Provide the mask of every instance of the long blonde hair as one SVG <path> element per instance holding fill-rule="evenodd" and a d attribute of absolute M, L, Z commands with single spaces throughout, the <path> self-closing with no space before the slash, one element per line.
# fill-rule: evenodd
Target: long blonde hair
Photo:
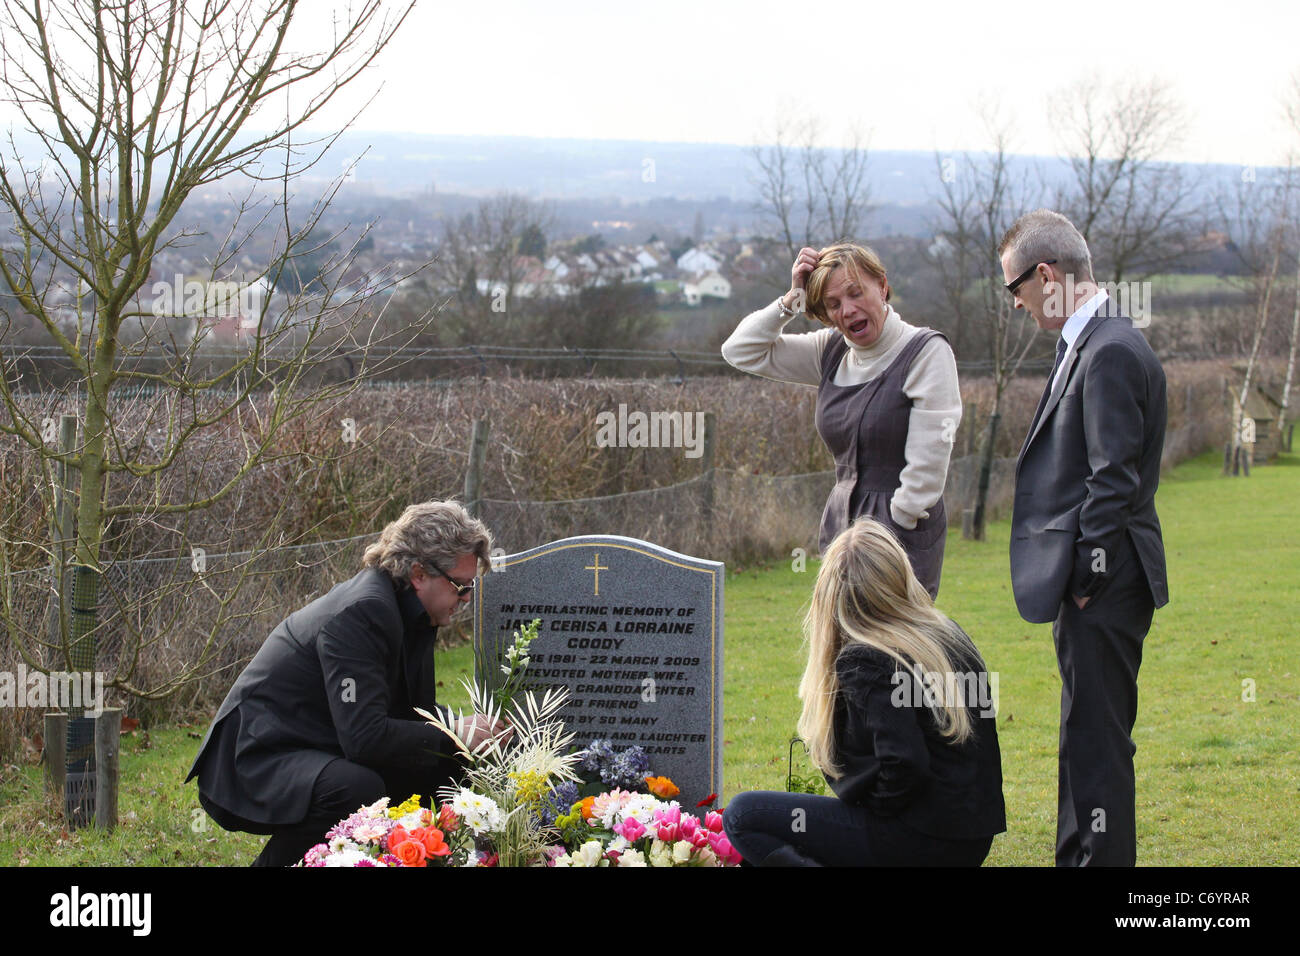
<path fill-rule="evenodd" d="M 984 665 L 970 639 L 938 610 L 916 577 L 902 548 L 886 527 L 870 518 L 860 518 L 834 539 L 824 555 L 803 627 L 809 655 L 798 693 L 804 704 L 797 731 L 807 744 L 814 764 L 833 779 L 841 775 L 834 743 L 834 714 L 840 689 L 836 666 L 840 654 L 856 645 L 868 646 L 893 658 L 918 681 L 925 674 L 952 674 Z M 941 734 L 958 744 L 968 740 L 974 729 L 964 701 L 949 698 L 934 698 L 930 707 Z"/>

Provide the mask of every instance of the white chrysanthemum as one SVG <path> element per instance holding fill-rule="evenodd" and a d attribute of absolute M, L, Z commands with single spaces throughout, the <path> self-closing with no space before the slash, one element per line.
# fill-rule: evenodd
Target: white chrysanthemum
<path fill-rule="evenodd" d="M 636 793 L 631 796 L 621 810 L 621 819 L 625 821 L 631 819 L 635 819 L 644 826 L 652 825 L 656 811 L 666 810 L 667 806 L 652 795 Z"/>
<path fill-rule="evenodd" d="M 329 841 L 328 847 L 331 853 L 340 853 L 352 849 L 357 849 L 356 845 L 346 837 L 338 836 Z"/>
<path fill-rule="evenodd" d="M 462 788 L 452 801 L 452 809 L 463 821 L 476 836 L 499 830 L 504 822 L 504 817 L 497 803 L 490 798 L 467 789 Z"/>
<path fill-rule="evenodd" d="M 426 818 L 427 811 L 422 808 L 403 816 L 397 820 L 397 824 L 408 830 L 414 829 L 426 826 L 428 822 Z"/>
<path fill-rule="evenodd" d="M 360 850 L 353 847 L 332 854 L 325 859 L 325 867 L 354 867 L 363 861 L 369 864 L 373 864 L 378 866 L 383 865 L 381 861 L 373 859 Z"/>

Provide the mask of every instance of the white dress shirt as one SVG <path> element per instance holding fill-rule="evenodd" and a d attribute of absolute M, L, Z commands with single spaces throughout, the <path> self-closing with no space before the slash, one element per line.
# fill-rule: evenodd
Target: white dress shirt
<path fill-rule="evenodd" d="M 1061 330 L 1061 336 L 1066 343 L 1066 356 L 1072 353 L 1077 339 L 1083 329 L 1107 299 L 1107 294 L 1105 290 L 1099 290 L 1096 294 L 1079 307 L 1067 320 Z M 1052 383 L 1052 391 L 1056 389 L 1057 381 L 1067 363 L 1064 359 L 1058 368 Z"/>

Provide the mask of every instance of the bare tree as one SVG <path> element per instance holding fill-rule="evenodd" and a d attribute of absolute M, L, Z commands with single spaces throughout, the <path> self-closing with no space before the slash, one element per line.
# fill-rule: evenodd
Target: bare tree
<path fill-rule="evenodd" d="M 1161 161 L 1160 156 L 1178 145 L 1185 134 L 1188 115 L 1167 84 L 1155 79 L 1144 81 L 1120 81 L 1105 87 L 1086 79 L 1051 96 L 1051 115 L 1072 174 L 1070 184 L 1058 192 L 1056 204 L 1075 224 L 1088 243 L 1098 278 L 1120 282 L 1127 276 L 1146 277 L 1175 263 L 1197 245 L 1203 232 L 1203 218 L 1196 202 L 1196 182 L 1177 164 Z"/>
<path fill-rule="evenodd" d="M 4 322 L 34 321 L 51 353 L 73 370 L 74 388 L 61 396 L 27 397 L 18 391 L 25 351 L 0 338 L 0 428 L 23 446 L 52 523 L 42 528 L 6 512 L 0 555 L 6 573 L 41 559 L 52 562 L 63 626 L 47 641 L 4 590 L 3 616 L 10 638 L 30 667 L 94 670 L 105 572 L 125 541 L 156 530 L 158 540 L 186 543 L 194 516 L 220 505 L 236 524 L 240 483 L 252 472 L 292 457 L 314 463 L 340 453 L 339 444 L 318 437 L 310 448 L 292 441 L 334 414 L 334 403 L 367 373 L 374 317 L 363 292 L 339 283 L 356 238 L 314 232 L 331 191 L 301 221 L 291 226 L 289 183 L 318 160 L 332 138 L 312 140 L 300 130 L 373 62 L 410 10 L 368 0 L 352 7 L 319 51 L 303 52 L 298 0 L 5 0 L 0 28 L 0 66 L 6 95 L 35 149 L 14 137 L 0 161 L 0 208 L 7 214 L 11 239 L 0 252 Z M 192 623 L 207 630 L 207 642 L 182 673 L 145 678 L 141 655 L 166 643 L 179 618 L 126 607 L 124 595 L 113 592 L 115 626 L 123 633 L 110 685 L 140 697 L 162 697 L 213 666 L 226 624 L 243 609 L 232 593 L 220 595 L 215 617 Z M 207 281 L 176 288 L 153 272 L 161 258 L 184 255 L 208 238 L 197 217 L 181 216 L 189 199 L 217 183 L 246 192 L 206 260 Z M 217 327 L 233 317 L 243 338 L 239 349 L 217 361 L 210 352 Z M 276 292 L 282 276 L 311 262 L 310 275 L 292 296 Z M 318 371 L 321 360 L 348 367 L 347 381 L 331 383 Z M 255 529 L 254 547 L 279 543 L 270 527 Z M 75 428 L 56 438 L 59 413 L 70 414 Z M 62 586 L 64 561 L 71 565 L 73 601 Z M 184 586 L 200 594 L 207 583 L 192 574 Z M 67 486 L 70 509 L 51 494 Z M 339 251 L 320 258 L 328 239 Z"/>
<path fill-rule="evenodd" d="M 1243 280 L 1255 313 L 1251 321 L 1242 325 L 1249 342 L 1240 387 L 1233 390 L 1231 432 L 1225 445 L 1223 475 L 1249 474 L 1250 452 L 1242 446 L 1255 440 L 1247 434 L 1254 426 L 1247 422 L 1247 402 L 1256 386 L 1261 365 L 1270 349 L 1266 336 L 1277 298 L 1285 291 L 1284 264 L 1298 257 L 1295 238 L 1297 177 L 1296 167 L 1289 167 L 1274 174 L 1259 176 L 1253 172 L 1238 182 L 1230 194 L 1220 193 L 1217 199 L 1219 221 L 1233 241 L 1231 245 L 1242 265 Z M 1284 427 L 1285 397 L 1278 427 Z"/>
<path fill-rule="evenodd" d="M 972 521 L 963 534 L 976 541 L 984 538 L 985 510 L 1004 396 L 1035 341 L 1036 325 L 1014 309 L 1014 301 L 1005 293 L 997 249 L 1001 237 L 1021 213 L 1035 205 L 1035 187 L 1026 171 L 1013 171 L 1009 151 L 1009 123 L 1000 117 L 997 105 L 987 103 L 978 107 L 991 148 L 987 153 L 935 158 L 941 187 L 937 200 L 940 209 L 931 256 L 940 274 L 945 301 L 954 315 L 959 344 L 966 327 L 977 326 L 979 338 L 986 343 L 988 366 L 993 384 L 993 403 L 979 443 L 978 475 L 972 505 Z"/>
<path fill-rule="evenodd" d="M 1289 438 L 1289 429 L 1291 425 L 1290 398 L 1293 386 L 1298 347 L 1300 343 L 1300 240 L 1296 245 L 1296 269 L 1293 312 L 1285 374 L 1278 419 L 1281 433 Z M 1292 129 L 1300 138 L 1300 71 L 1292 74 L 1292 82 L 1286 98 L 1285 113 Z M 1289 165 L 1290 170 L 1297 166 L 1297 156 L 1293 150 Z M 1300 223 L 1293 218 L 1293 224 L 1300 233 Z"/>
<path fill-rule="evenodd" d="M 870 211 L 870 186 L 866 178 L 869 155 L 866 136 L 858 126 L 851 129 L 847 146 L 840 148 L 822 146 L 821 131 L 815 119 L 779 120 L 770 145 L 756 145 L 751 151 L 757 170 L 754 181 L 760 197 L 759 208 L 788 252 L 786 262 L 793 262 L 800 248 L 821 246 L 859 236 Z"/>
<path fill-rule="evenodd" d="M 521 242 L 530 235 L 544 234 L 553 227 L 551 210 L 519 194 L 504 193 L 481 200 L 475 211 L 445 223 L 437 259 L 428 274 L 437 294 L 450 299 L 450 306 L 440 325 L 446 339 L 456 343 L 503 337 L 519 323 L 521 293 L 533 298 L 550 291 L 523 285 L 530 260 L 520 253 Z"/>

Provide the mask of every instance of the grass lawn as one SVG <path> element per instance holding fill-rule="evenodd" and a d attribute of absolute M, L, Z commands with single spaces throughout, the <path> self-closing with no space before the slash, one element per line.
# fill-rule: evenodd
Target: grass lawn
<path fill-rule="evenodd" d="M 1300 862 L 1300 780 L 1296 772 L 1297 730 L 1300 725 L 1300 635 L 1292 617 L 1300 601 L 1300 516 L 1300 456 L 1290 455 L 1241 479 L 1221 479 L 1217 453 L 1183 464 L 1163 480 L 1158 498 L 1169 567 L 1171 603 L 1157 614 L 1144 648 L 1137 727 L 1138 861 L 1144 865 L 1294 865 Z M 1009 831 L 996 839 L 988 865 L 1052 865 L 1054 841 L 1059 680 L 1049 625 L 1026 625 L 1015 612 L 1008 571 L 1009 522 L 991 525 L 988 542 L 974 543 L 949 535 L 940 605 L 971 634 L 1000 680 L 999 728 Z M 107 837 L 92 830 L 68 833 L 44 806 L 39 768 L 9 772 L 0 788 L 0 865 L 244 865 L 259 851 L 262 837 L 224 832 L 201 813 L 193 786 L 181 785 L 206 726 L 185 728 L 156 728 L 123 738 L 119 829 Z M 781 789 L 786 775 L 787 747 L 800 707 L 795 693 L 803 664 L 799 626 L 817 566 L 812 561 L 803 573 L 784 565 L 732 574 L 727 583 L 725 729 L 726 796 L 752 788 Z M 469 648 L 443 652 L 437 664 L 447 703 L 459 701 L 458 679 L 471 671 Z"/>

